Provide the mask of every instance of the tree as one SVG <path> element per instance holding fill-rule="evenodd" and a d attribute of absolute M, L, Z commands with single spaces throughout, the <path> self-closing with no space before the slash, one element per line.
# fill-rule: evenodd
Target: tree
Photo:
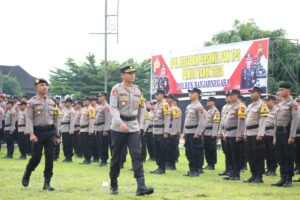
<path fill-rule="evenodd" d="M 3 93 L 10 95 L 15 95 L 20 96 L 22 95 L 22 91 L 19 83 L 16 78 L 17 77 L 11 77 L 6 75 L 2 75 L 1 77 L 3 85 Z"/>
<path fill-rule="evenodd" d="M 94 55 L 89 53 L 84 62 L 77 64 L 74 59 L 68 58 L 65 64 L 64 68 L 57 67 L 53 70 L 50 71 L 50 93 L 53 95 L 73 95 L 74 98 L 81 98 L 87 95 L 97 95 L 100 91 L 104 91 L 104 61 L 97 63 Z M 139 85 L 142 89 L 146 98 L 149 99 L 150 97 L 149 91 L 150 83 L 151 60 L 146 60 L 141 63 L 136 63 L 133 59 L 129 59 L 121 64 L 115 61 L 108 61 L 108 94 L 114 85 L 120 82 L 120 75 L 119 67 L 126 65 L 134 65 L 137 70 L 135 84 Z"/>
<path fill-rule="evenodd" d="M 285 81 L 292 83 L 296 91 L 299 91 L 299 85 L 300 73 L 297 69 L 299 68 L 298 64 L 300 60 L 297 55 L 299 50 L 290 40 L 285 39 L 286 31 L 282 29 L 272 30 L 274 31 L 260 29 L 253 19 L 251 19 L 245 23 L 235 20 L 232 29 L 227 31 L 222 31 L 214 35 L 210 41 L 205 42 L 205 46 L 209 46 L 219 44 L 223 44 L 242 41 L 258 39 L 263 38 L 270 38 L 270 50 L 269 50 L 271 57 L 269 57 L 269 65 L 268 88 L 270 92 L 274 92 L 278 90 L 279 83 Z"/>

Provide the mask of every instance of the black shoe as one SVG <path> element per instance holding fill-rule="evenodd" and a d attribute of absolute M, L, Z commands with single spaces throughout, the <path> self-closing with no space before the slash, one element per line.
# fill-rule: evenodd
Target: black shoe
<path fill-rule="evenodd" d="M 78 164 L 88 165 L 91 164 L 91 161 L 85 160 L 81 163 Z"/>
<path fill-rule="evenodd" d="M 98 164 L 99 160 L 100 159 L 97 159 L 93 158 L 92 162 L 97 162 Z"/>
<path fill-rule="evenodd" d="M 282 187 L 288 188 L 286 187 L 292 187 L 293 185 L 291 180 L 289 180 L 285 181 L 285 182 Z"/>
<path fill-rule="evenodd" d="M 13 156 L 11 155 L 7 155 L 1 158 L 5 159 L 13 159 Z"/>
<path fill-rule="evenodd" d="M 172 166 L 169 166 L 168 170 L 176 170 L 176 166 L 174 165 L 170 165 Z"/>
<path fill-rule="evenodd" d="M 18 159 L 19 160 L 26 160 L 26 154 L 25 156 L 23 155 L 21 155 Z"/>
<path fill-rule="evenodd" d="M 183 176 L 189 176 L 191 172 L 191 171 L 186 172 L 188 173 L 183 174 Z"/>
<path fill-rule="evenodd" d="M 251 183 L 263 183 L 263 179 L 262 178 L 257 176 L 255 179 L 250 182 Z"/>
<path fill-rule="evenodd" d="M 245 183 L 251 183 L 256 177 L 257 176 L 253 175 L 251 177 L 243 181 Z"/>
<path fill-rule="evenodd" d="M 158 169 L 150 172 L 150 173 L 155 174 L 162 175 L 160 174 L 165 174 L 165 170 L 158 168 Z"/>
<path fill-rule="evenodd" d="M 224 180 L 230 180 L 232 176 L 230 175 L 228 176 L 223 177 Z"/>
<path fill-rule="evenodd" d="M 281 187 L 285 184 L 286 180 L 286 177 L 281 176 L 281 178 L 278 182 L 270 184 L 272 185 L 270 186 L 274 186 Z"/>
<path fill-rule="evenodd" d="M 215 169 L 214 165 L 208 165 L 203 169 L 208 170 L 215 170 Z"/>
<path fill-rule="evenodd" d="M 189 177 L 195 177 L 199 176 L 199 173 L 196 171 L 192 171 L 191 173 L 190 171 Z"/>
<path fill-rule="evenodd" d="M 43 190 L 52 191 L 56 190 L 50 185 L 50 180 L 45 180 L 43 188 Z"/>
<path fill-rule="evenodd" d="M 144 177 L 141 177 L 137 179 L 137 183 L 138 185 L 136 195 L 138 196 L 149 195 L 153 193 L 154 192 L 154 188 L 150 187 L 148 188 L 145 184 L 145 182 Z"/>
<path fill-rule="evenodd" d="M 224 176 L 228 175 L 228 171 L 225 170 L 225 171 L 219 173 L 218 175 L 220 176 Z"/>
<path fill-rule="evenodd" d="M 107 162 L 102 162 L 102 160 L 99 164 L 99 167 L 102 167 L 107 166 Z"/>
<path fill-rule="evenodd" d="M 61 162 L 67 163 L 71 163 L 73 161 L 71 160 L 73 159 L 67 158 Z"/>
<path fill-rule="evenodd" d="M 118 183 L 117 179 L 111 179 L 111 183 L 110 192 L 113 196 L 114 195 L 118 194 Z"/>
<path fill-rule="evenodd" d="M 26 170 L 25 170 L 22 180 L 22 184 L 25 188 L 26 187 L 29 185 L 31 172 L 30 172 Z"/>
<path fill-rule="evenodd" d="M 294 174 L 300 174 L 300 169 L 298 168 L 296 168 L 294 172 Z"/>
<path fill-rule="evenodd" d="M 232 176 L 228 178 L 230 179 L 228 180 L 240 180 L 240 176 Z"/>
<path fill-rule="evenodd" d="M 299 178 L 295 180 L 293 181 L 295 182 L 300 182 L 300 178 Z"/>
<path fill-rule="evenodd" d="M 276 176 L 276 172 L 272 170 L 271 172 L 271 170 L 265 175 L 270 176 Z"/>
<path fill-rule="evenodd" d="M 200 174 L 203 174 L 204 172 L 202 168 L 197 171 L 199 175 Z"/>

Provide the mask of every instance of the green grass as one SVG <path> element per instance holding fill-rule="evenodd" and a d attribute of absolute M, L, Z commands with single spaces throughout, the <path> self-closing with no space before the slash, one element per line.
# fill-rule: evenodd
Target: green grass
<path fill-rule="evenodd" d="M 10 160 L 0 159 L 0 199 L 6 200 L 11 199 L 70 199 L 140 199 L 143 197 L 135 197 L 136 187 L 136 183 L 133 177 L 133 172 L 129 170 L 131 167 L 129 156 L 119 179 L 119 195 L 113 196 L 109 194 L 109 188 L 102 188 L 103 181 L 109 182 L 109 166 L 102 168 L 93 165 L 85 166 L 77 164 L 82 160 L 77 158 L 71 163 L 62 163 L 62 159 L 63 155 L 61 155 L 61 159 L 54 164 L 54 175 L 52 181 L 52 185 L 56 187 L 56 192 L 46 192 L 42 190 L 43 178 L 44 160 L 32 174 L 30 184 L 28 188 L 21 187 L 21 180 L 24 169 L 28 161 Z M 249 171 L 241 174 L 241 181 L 226 181 L 217 175 L 224 167 L 224 157 L 221 151 L 218 151 L 218 163 L 215 171 L 210 171 L 198 177 L 193 178 L 181 176 L 187 171 L 187 161 L 184 155 L 184 151 L 181 149 L 181 154 L 180 161 L 177 166 L 177 171 L 169 171 L 164 175 L 152 175 L 148 172 L 156 168 L 155 162 L 147 162 L 144 166 L 147 185 L 154 186 L 155 192 L 153 195 L 144 197 L 146 199 L 161 199 L 165 200 L 178 199 L 182 200 L 193 199 L 203 199 L 207 200 L 216 199 L 255 199 L 259 200 L 264 199 L 286 199 L 290 200 L 295 199 L 300 199 L 300 183 L 294 183 L 294 187 L 288 189 L 271 187 L 270 183 L 278 180 L 280 177 L 264 177 L 264 183 L 259 185 L 254 185 L 242 183 L 242 180 L 249 177 Z M 6 150 L 2 149 L 0 153 L 1 158 L 6 154 Z M 16 149 L 15 158 L 19 156 Z"/>

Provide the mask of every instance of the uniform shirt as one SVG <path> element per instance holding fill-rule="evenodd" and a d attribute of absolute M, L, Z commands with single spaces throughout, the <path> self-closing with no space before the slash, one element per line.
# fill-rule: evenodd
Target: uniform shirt
<path fill-rule="evenodd" d="M 165 101 L 164 100 L 162 101 L 157 103 L 155 106 L 153 113 L 154 113 L 153 120 L 153 134 L 160 134 L 169 133 L 170 129 L 170 117 L 171 111 L 170 113 L 170 108 L 169 104 Z"/>
<path fill-rule="evenodd" d="M 74 132 L 76 116 L 75 110 L 72 107 L 68 108 L 65 107 L 63 110 L 61 117 L 60 130 L 62 133 L 66 133 L 73 134 Z"/>
<path fill-rule="evenodd" d="M 57 125 L 58 119 L 60 112 L 55 103 L 54 100 L 48 97 L 47 96 L 43 98 L 36 96 L 34 96 L 34 97 L 30 99 L 28 103 L 28 107 L 26 113 L 26 120 L 25 133 L 34 133 L 33 128 L 35 126 L 43 127 L 48 126 L 54 125 L 55 131 L 58 136 L 58 127 Z"/>
<path fill-rule="evenodd" d="M 26 110 L 22 111 L 22 110 L 19 111 L 18 126 L 18 131 L 19 133 L 23 133 L 25 132 L 26 120 Z"/>
<path fill-rule="evenodd" d="M 112 118 L 110 110 L 110 107 L 108 103 L 106 102 L 103 104 L 98 106 L 98 109 L 95 120 L 95 129 L 97 132 L 108 131 L 109 131 L 111 123 L 111 118 Z"/>
<path fill-rule="evenodd" d="M 208 110 L 207 115 L 207 123 L 208 121 L 204 134 L 204 136 L 210 136 L 215 137 L 217 136 L 220 122 L 220 113 L 218 109 L 214 106 L 214 107 Z"/>
<path fill-rule="evenodd" d="M 231 104 L 228 103 L 224 105 L 221 112 L 221 119 L 218 132 L 218 135 L 223 136 L 225 136 L 225 130 L 224 125 L 227 114 L 230 109 L 231 105 Z"/>
<path fill-rule="evenodd" d="M 82 109 L 78 109 L 80 110 L 75 110 L 75 120 L 74 131 L 80 131 L 80 122 L 82 111 Z"/>
<path fill-rule="evenodd" d="M 264 136 L 265 130 L 266 122 L 268 115 L 269 110 L 267 106 L 264 102 L 264 101 L 260 99 L 260 100 L 256 102 L 252 102 L 252 103 L 248 105 L 246 113 L 246 120 L 245 125 L 246 123 L 245 129 L 246 127 L 246 135 L 249 136 Z M 252 128 L 255 127 L 257 128 Z"/>
<path fill-rule="evenodd" d="M 121 83 L 114 86 L 111 92 L 110 99 L 110 105 L 112 117 L 112 121 L 111 128 L 114 131 L 119 132 L 123 132 L 120 128 L 120 123 L 121 125 L 122 121 L 127 125 L 129 133 L 130 132 L 140 132 L 140 126 L 141 118 L 144 114 L 144 109 L 144 105 L 142 93 L 141 89 L 136 85 L 132 84 L 132 86 L 128 87 L 127 87 Z M 135 120 L 127 121 L 121 119 L 122 116 L 127 117 L 131 117 L 136 118 Z"/>
<path fill-rule="evenodd" d="M 90 134 L 94 134 L 94 127 L 95 111 L 93 107 L 91 106 L 87 106 L 89 107 L 84 107 L 81 114 L 80 123 L 80 132 L 86 132 Z"/>
<path fill-rule="evenodd" d="M 184 130 L 183 131 L 184 134 L 195 134 L 199 136 L 201 136 L 203 133 L 206 127 L 207 123 L 206 114 L 207 116 L 207 111 L 205 110 L 200 102 L 196 102 L 198 103 L 191 103 L 191 104 L 187 106 L 185 114 Z"/>
<path fill-rule="evenodd" d="M 170 129 L 169 131 L 170 135 L 176 135 L 180 132 L 181 128 L 181 118 L 182 114 L 180 108 L 176 106 L 172 106 L 171 108 L 170 106 L 171 114 L 171 120 Z"/>
<path fill-rule="evenodd" d="M 16 121 L 18 121 L 19 117 L 19 111 L 20 113 L 19 104 L 18 106 L 19 102 L 16 102 L 13 107 L 14 111 L 15 109 L 16 115 Z"/>
<path fill-rule="evenodd" d="M 5 124 L 4 131 L 9 131 L 11 135 L 12 133 L 13 135 L 13 133 L 15 129 L 15 124 L 17 119 L 16 116 L 16 112 L 13 108 L 9 110 L 7 110 L 5 120 Z"/>
<path fill-rule="evenodd" d="M 275 105 L 273 108 L 269 110 L 268 116 L 266 122 L 265 131 L 265 135 L 268 136 L 274 136 L 275 123 L 276 117 L 276 109 L 277 109 Z"/>
<path fill-rule="evenodd" d="M 291 97 L 286 100 L 281 101 L 278 105 L 276 112 L 276 120 L 275 127 L 286 127 L 290 126 L 290 133 L 289 137 L 293 139 L 296 135 L 298 123 L 298 114 L 299 116 L 298 106 L 297 102 L 292 99 L 292 97 Z M 276 136 L 276 134 L 273 135 Z"/>
<path fill-rule="evenodd" d="M 4 115 L 5 117 L 5 111 L 0 105 L 0 129 L 4 128 L 2 126 L 2 121 L 6 120 L 5 119 Z"/>
<path fill-rule="evenodd" d="M 242 137 L 244 136 L 245 126 L 245 114 L 246 108 L 244 104 L 239 102 L 236 102 L 231 105 L 224 120 L 225 136 L 228 137 Z"/>

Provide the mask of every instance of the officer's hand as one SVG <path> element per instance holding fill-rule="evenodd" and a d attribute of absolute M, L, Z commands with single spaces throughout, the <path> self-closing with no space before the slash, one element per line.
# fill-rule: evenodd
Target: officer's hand
<path fill-rule="evenodd" d="M 103 136 L 106 136 L 104 137 L 108 136 L 108 131 L 103 131 Z"/>
<path fill-rule="evenodd" d="M 288 144 L 291 144 L 289 145 L 294 144 L 295 141 L 293 137 L 292 139 L 291 136 L 288 140 Z"/>
<path fill-rule="evenodd" d="M 194 134 L 193 138 L 196 139 L 200 138 L 200 136 L 196 134 Z"/>
<path fill-rule="evenodd" d="M 30 141 L 33 143 L 37 142 L 38 140 L 36 136 L 32 133 L 31 135 L 30 133 Z"/>
<path fill-rule="evenodd" d="M 120 124 L 120 128 L 122 132 L 128 132 L 128 128 L 126 124 L 123 122 Z"/>
<path fill-rule="evenodd" d="M 262 141 L 263 139 L 263 137 L 261 136 L 257 136 L 256 139 L 258 141 Z"/>
<path fill-rule="evenodd" d="M 169 137 L 169 133 L 164 133 L 164 137 L 165 139 Z"/>
<path fill-rule="evenodd" d="M 59 145 L 61 142 L 60 138 L 55 138 L 55 145 Z"/>
<path fill-rule="evenodd" d="M 238 143 L 242 141 L 243 139 L 243 137 L 236 137 L 236 142 Z"/>
<path fill-rule="evenodd" d="M 276 139 L 274 137 L 273 139 L 273 145 L 277 144 L 276 143 Z"/>

